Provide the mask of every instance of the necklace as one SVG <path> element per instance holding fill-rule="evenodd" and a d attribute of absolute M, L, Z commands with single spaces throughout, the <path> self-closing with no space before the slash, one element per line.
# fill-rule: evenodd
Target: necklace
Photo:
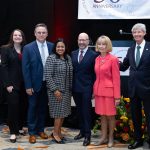
<path fill-rule="evenodd" d="M 100 55 L 100 66 L 104 64 L 106 61 L 105 57 L 101 57 Z"/>

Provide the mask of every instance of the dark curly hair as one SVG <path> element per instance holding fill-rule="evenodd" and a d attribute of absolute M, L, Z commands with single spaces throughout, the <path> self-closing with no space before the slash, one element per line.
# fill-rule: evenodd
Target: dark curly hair
<path fill-rule="evenodd" d="M 55 55 L 56 53 L 57 58 L 60 58 L 60 56 L 56 51 L 57 44 L 60 42 L 64 43 L 65 47 L 64 58 L 67 59 L 67 53 L 68 55 L 66 44 L 63 38 L 58 38 L 54 44 L 54 46 L 52 51 Z"/>

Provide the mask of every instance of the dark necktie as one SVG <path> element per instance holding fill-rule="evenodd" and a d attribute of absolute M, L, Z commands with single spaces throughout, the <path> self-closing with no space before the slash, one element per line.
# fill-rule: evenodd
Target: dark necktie
<path fill-rule="evenodd" d="M 83 50 L 80 50 L 79 62 L 80 64 L 83 58 Z"/>
<path fill-rule="evenodd" d="M 136 68 L 139 64 L 140 60 L 140 48 L 141 48 L 138 44 L 137 48 L 136 57 Z"/>

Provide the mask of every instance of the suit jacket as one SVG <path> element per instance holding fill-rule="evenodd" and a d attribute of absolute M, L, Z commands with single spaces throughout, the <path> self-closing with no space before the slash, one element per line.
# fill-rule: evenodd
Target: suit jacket
<path fill-rule="evenodd" d="M 109 97 L 120 98 L 120 76 L 118 59 L 114 56 L 110 54 L 107 54 L 105 58 L 101 58 L 100 56 L 96 58 L 95 62 L 95 66 L 96 80 L 94 84 L 94 95 L 99 96 L 104 96 Z"/>
<path fill-rule="evenodd" d="M 2 48 L 1 51 L 1 59 L 2 75 L 3 83 L 4 87 L 13 86 L 15 90 L 20 90 L 21 86 L 23 82 L 22 70 L 21 63 L 22 61 L 20 60 L 16 51 L 14 48 Z"/>
<path fill-rule="evenodd" d="M 22 67 L 24 80 L 25 84 L 25 88 L 27 89 L 32 88 L 37 92 L 39 91 L 42 85 L 43 75 L 43 66 L 42 61 L 38 47 L 36 41 L 34 41 L 24 46 L 23 50 L 23 54 Z M 49 42 L 47 42 L 47 46 L 48 48 L 49 54 L 51 54 L 53 46 L 53 44 Z"/>
<path fill-rule="evenodd" d="M 145 45 L 138 67 L 136 67 L 135 58 L 135 48 L 136 44 L 135 44 L 129 48 L 126 56 L 123 61 L 123 63 L 120 62 L 120 70 L 123 71 L 127 70 L 130 66 L 129 79 L 129 95 L 132 99 L 135 95 L 135 91 L 140 93 L 144 100 L 146 97 L 146 99 L 150 97 L 150 43 L 148 42 L 146 42 Z"/>
<path fill-rule="evenodd" d="M 62 92 L 65 92 L 66 89 L 70 89 L 71 92 L 72 86 L 72 71 L 73 71 L 71 58 L 70 57 L 69 55 L 65 56 L 68 58 L 65 60 L 61 60 L 63 59 L 57 58 L 59 57 L 55 55 L 57 54 L 53 54 L 51 55 L 50 55 L 47 59 L 45 67 L 45 72 L 44 72 L 47 84 L 47 87 L 50 92 L 55 92 L 53 91 L 58 90 Z"/>
<path fill-rule="evenodd" d="M 73 70 L 73 92 L 87 92 L 92 91 L 94 82 L 95 80 L 94 66 L 95 62 L 95 58 L 97 57 L 97 53 L 89 49 L 88 49 L 83 58 L 81 62 L 82 63 L 78 63 L 78 57 L 79 49 L 77 50 L 72 52 L 72 56 Z"/>

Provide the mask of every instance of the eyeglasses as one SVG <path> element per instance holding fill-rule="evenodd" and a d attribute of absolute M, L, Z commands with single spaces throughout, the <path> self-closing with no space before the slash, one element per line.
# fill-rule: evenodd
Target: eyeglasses
<path fill-rule="evenodd" d="M 84 42 L 90 39 L 78 39 L 79 42 Z"/>
<path fill-rule="evenodd" d="M 43 34 L 44 35 L 48 33 L 46 32 L 35 32 L 39 35 Z"/>

